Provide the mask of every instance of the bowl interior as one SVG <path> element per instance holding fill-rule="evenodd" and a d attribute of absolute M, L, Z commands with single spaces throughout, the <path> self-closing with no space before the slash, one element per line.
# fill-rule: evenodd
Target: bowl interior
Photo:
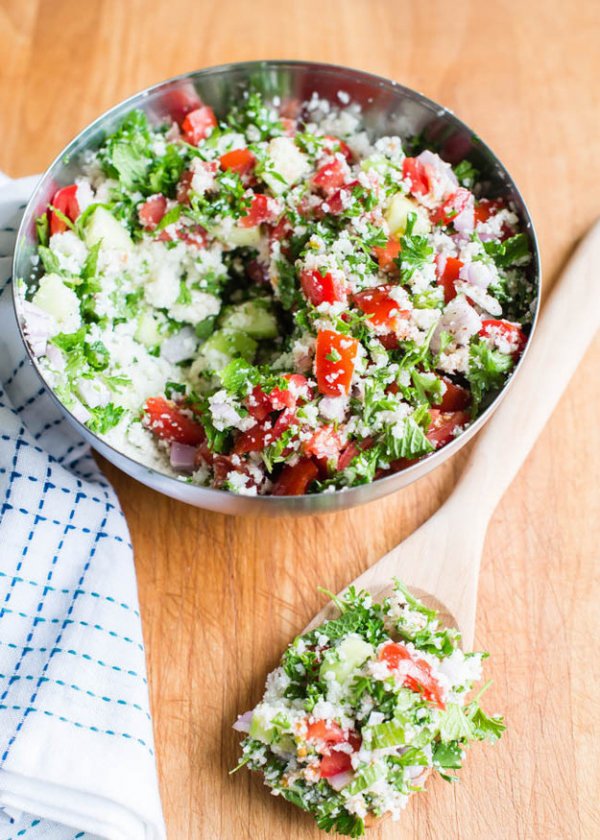
<path fill-rule="evenodd" d="M 212 106 L 218 116 L 223 116 L 249 86 L 260 91 L 268 98 L 278 97 L 289 109 L 296 109 L 315 94 L 337 105 L 344 105 L 347 99 L 361 106 L 365 128 L 372 137 L 397 134 L 404 139 L 415 138 L 453 164 L 468 158 L 479 171 L 486 196 L 504 198 L 514 203 L 522 220 L 522 228 L 529 236 L 533 258 L 530 268 L 531 281 L 537 286 L 539 299 L 540 268 L 536 237 L 527 208 L 514 182 L 493 152 L 463 123 L 450 112 L 418 93 L 389 80 L 346 68 L 303 62 L 268 61 L 228 65 L 191 73 L 162 83 L 131 97 L 103 115 L 79 134 L 54 161 L 41 179 L 24 213 L 15 252 L 13 277 L 22 279 L 27 287 L 38 280 L 31 261 L 36 249 L 35 217 L 43 213 L 57 187 L 71 183 L 80 171 L 80 155 L 85 151 L 97 148 L 131 109 L 141 108 L 153 123 L 159 124 L 171 118 L 185 95 L 195 90 L 203 101 Z M 370 484 L 334 493 L 292 498 L 262 497 L 239 497 L 228 492 L 194 486 L 149 469 L 118 452 L 90 432 L 61 406 L 71 421 L 96 449 L 127 473 L 160 491 L 198 506 L 234 513 L 304 513 L 349 507 L 387 494 L 417 479 L 444 461 L 467 441 L 487 419 L 506 390 L 507 385 L 470 428 L 457 439 L 408 469 Z M 15 292 L 15 305 L 19 314 L 19 296 Z M 27 349 L 38 372 L 36 360 Z"/>

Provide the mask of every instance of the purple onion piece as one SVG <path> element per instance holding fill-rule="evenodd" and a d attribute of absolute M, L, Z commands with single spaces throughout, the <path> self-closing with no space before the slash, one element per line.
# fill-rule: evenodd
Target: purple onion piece
<path fill-rule="evenodd" d="M 328 778 L 327 780 L 330 785 L 337 791 L 341 790 L 352 781 L 354 777 L 354 773 L 351 771 L 344 771 Z"/>
<path fill-rule="evenodd" d="M 175 471 L 186 473 L 192 473 L 195 467 L 196 447 L 191 446 L 175 441 L 171 443 L 170 454 L 170 464 Z"/>
<path fill-rule="evenodd" d="M 240 714 L 232 727 L 235 731 L 238 731 L 244 733 L 249 733 L 253 715 L 253 711 L 248 711 L 241 715 Z"/>
<path fill-rule="evenodd" d="M 489 266 L 481 261 L 474 262 L 465 264 L 460 271 L 460 278 L 466 282 L 485 290 L 495 278 Z"/>

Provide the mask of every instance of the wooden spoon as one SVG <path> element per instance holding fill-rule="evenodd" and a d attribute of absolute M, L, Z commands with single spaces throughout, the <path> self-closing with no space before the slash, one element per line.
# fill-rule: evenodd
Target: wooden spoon
<path fill-rule="evenodd" d="M 431 607 L 439 610 L 441 622 L 460 628 L 464 649 L 469 650 L 473 643 L 480 561 L 488 523 L 498 503 L 515 476 L 553 411 L 600 324 L 600 224 L 599 220 L 587 234 L 570 260 L 542 312 L 528 355 L 511 388 L 495 415 L 478 435 L 460 479 L 449 497 L 436 513 L 403 542 L 352 582 L 357 589 L 367 589 L 378 600 L 390 594 L 394 577 L 399 578 Z M 335 615 L 336 608 L 330 604 L 314 617 L 304 632 L 312 629 Z"/>

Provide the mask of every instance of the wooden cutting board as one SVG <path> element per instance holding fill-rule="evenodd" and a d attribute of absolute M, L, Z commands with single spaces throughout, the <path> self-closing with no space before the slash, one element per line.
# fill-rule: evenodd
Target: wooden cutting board
<path fill-rule="evenodd" d="M 251 2 L 192 0 L 0 0 L 0 167 L 15 176 L 41 170 L 80 128 L 126 95 L 178 72 L 229 61 L 271 57 L 305 58 L 351 65 L 397 79 L 454 109 L 501 157 L 522 189 L 537 224 L 548 288 L 574 241 L 600 212 L 599 4 L 591 0 L 568 4 L 551 0 L 488 3 L 384 0 L 255 0 Z M 311 519 L 270 521 L 234 519 L 197 510 L 160 496 L 105 465 L 123 503 L 135 545 L 163 799 L 170 839 L 179 840 L 315 840 L 320 835 L 309 819 L 275 798 L 249 773 L 226 775 L 236 761 L 238 737 L 229 728 L 237 713 L 253 705 L 285 645 L 322 603 L 317 584 L 336 591 L 430 515 L 450 489 L 463 459 L 459 455 L 432 475 L 392 497 L 357 510 Z M 600 343 L 596 342 L 494 519 L 484 551 L 476 644 L 492 653 L 486 672 L 494 681 L 486 705 L 507 715 L 508 733 L 495 748 L 474 747 L 457 787 L 437 780 L 411 803 L 400 826 L 389 822 L 373 832 L 373 840 L 522 840 L 589 840 L 600 835 L 598 753 L 598 578 L 600 441 L 598 431 Z"/>

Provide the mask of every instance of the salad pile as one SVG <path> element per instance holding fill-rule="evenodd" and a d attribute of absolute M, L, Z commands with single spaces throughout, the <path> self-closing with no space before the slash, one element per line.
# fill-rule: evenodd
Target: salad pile
<path fill-rule="evenodd" d="M 347 488 L 398 471 L 454 439 L 473 421 L 509 375 L 526 343 L 535 288 L 528 278 L 529 243 L 512 205 L 482 195 L 475 170 L 467 160 L 452 167 L 436 153 L 393 135 L 372 140 L 361 127 L 361 111 L 340 93 L 340 106 L 315 98 L 293 108 L 250 91 L 219 121 L 211 108 L 190 94 L 173 100 L 173 121 L 153 127 L 141 111 L 132 111 L 96 151 L 84 155 L 76 183 L 59 189 L 37 222 L 39 245 L 34 267 L 35 283 L 20 284 L 25 334 L 47 380 L 67 408 L 100 437 L 135 460 L 193 483 L 249 494 L 295 495 Z"/>
<path fill-rule="evenodd" d="M 285 653 L 280 666 L 269 675 L 263 699 L 253 711 L 239 717 L 234 728 L 247 734 L 242 743 L 241 766 L 260 771 L 274 795 L 279 795 L 311 814 L 321 829 L 358 838 L 375 819 L 387 815 L 397 820 L 412 793 L 423 789 L 431 771 L 453 781 L 463 762 L 467 745 L 474 740 L 496 741 L 505 729 L 502 717 L 485 715 L 478 702 L 483 690 L 471 700 L 466 697 L 481 674 L 482 653 L 463 653 L 458 646 L 459 632 L 441 627 L 436 616 L 396 581 L 393 595 L 379 605 L 365 592 L 348 591 L 343 601 L 336 601 L 340 616 L 295 639 Z"/>

